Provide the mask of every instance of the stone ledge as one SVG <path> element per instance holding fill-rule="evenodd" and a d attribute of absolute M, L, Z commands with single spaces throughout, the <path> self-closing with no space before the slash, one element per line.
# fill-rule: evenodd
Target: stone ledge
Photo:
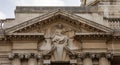
<path fill-rule="evenodd" d="M 47 6 L 49 7 L 45 6 L 36 7 L 30 6 L 32 7 L 28 6 L 17 6 L 15 12 L 18 13 L 41 13 L 45 12 L 52 11 L 59 9 L 71 12 L 77 13 L 78 11 L 78 13 L 81 12 L 97 12 L 98 9 L 97 6 L 93 6 L 92 7 L 90 6 L 86 7 L 72 6 L 68 6 L 70 7 L 66 6 L 63 7 L 61 6 L 62 7 L 58 6 L 54 7 L 55 6 Z"/>

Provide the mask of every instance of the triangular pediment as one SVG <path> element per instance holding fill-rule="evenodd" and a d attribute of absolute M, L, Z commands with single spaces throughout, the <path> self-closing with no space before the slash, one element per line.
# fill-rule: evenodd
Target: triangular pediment
<path fill-rule="evenodd" d="M 23 33 L 32 32 L 30 33 L 36 32 L 40 32 L 40 33 L 45 31 L 46 29 L 51 28 L 48 26 L 52 25 L 50 26 L 54 26 L 58 24 L 61 24 L 75 31 L 80 32 L 109 32 L 113 31 L 111 29 L 107 27 L 94 22 L 87 19 L 81 17 L 74 14 L 72 14 L 68 12 L 60 10 L 56 10 L 56 11 L 46 13 L 43 15 L 32 19 L 24 22 L 22 23 L 7 29 L 6 28 L 6 32 L 14 33 L 15 32 L 20 33 L 25 32 Z"/>

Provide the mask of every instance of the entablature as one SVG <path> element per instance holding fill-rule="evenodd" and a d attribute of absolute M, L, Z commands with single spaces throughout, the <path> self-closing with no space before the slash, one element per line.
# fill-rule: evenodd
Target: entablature
<path fill-rule="evenodd" d="M 10 33 L 5 35 L 6 39 L 11 40 L 39 40 L 44 39 L 44 33 Z"/>
<path fill-rule="evenodd" d="M 109 39 L 113 40 L 111 39 L 115 40 L 119 40 L 120 39 L 120 35 L 111 33 L 75 33 L 75 38 L 80 39 L 94 39 L 94 40 L 98 39 L 111 40 Z"/>
<path fill-rule="evenodd" d="M 107 39 L 112 39 L 112 34 L 110 33 L 75 33 L 75 38 L 84 40 L 85 39 L 94 39 L 95 40 L 100 39 L 109 40 Z"/>

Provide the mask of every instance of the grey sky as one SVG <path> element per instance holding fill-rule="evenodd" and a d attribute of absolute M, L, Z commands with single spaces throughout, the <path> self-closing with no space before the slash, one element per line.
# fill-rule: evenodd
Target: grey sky
<path fill-rule="evenodd" d="M 80 6 L 80 0 L 0 0 L 0 19 L 5 18 L 14 18 L 14 11 L 16 6 Z"/>

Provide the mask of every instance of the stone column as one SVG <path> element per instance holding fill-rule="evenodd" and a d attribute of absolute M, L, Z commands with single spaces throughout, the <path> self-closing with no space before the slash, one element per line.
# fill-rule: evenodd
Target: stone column
<path fill-rule="evenodd" d="M 19 56 L 19 54 L 14 54 L 12 59 L 12 63 L 10 64 L 15 65 L 21 65 L 21 60 Z"/>
<path fill-rule="evenodd" d="M 90 54 L 85 54 L 85 56 L 83 60 L 83 65 L 93 65 L 92 60 L 92 55 Z"/>
<path fill-rule="evenodd" d="M 101 54 L 101 56 L 99 58 L 99 65 L 111 65 L 110 60 L 109 59 L 113 56 L 110 54 Z"/>
<path fill-rule="evenodd" d="M 109 59 L 109 65 L 111 65 L 111 61 Z"/>
<path fill-rule="evenodd" d="M 77 63 L 77 59 L 76 55 L 70 55 L 70 65 L 76 65 Z"/>
<path fill-rule="evenodd" d="M 99 60 L 99 65 L 109 65 L 109 62 L 107 58 L 103 57 L 102 56 Z"/>
<path fill-rule="evenodd" d="M 38 55 L 37 59 L 38 57 L 38 65 L 43 65 L 42 55 Z"/>
<path fill-rule="evenodd" d="M 21 65 L 21 62 L 19 58 L 14 58 L 12 61 L 12 65 Z"/>
<path fill-rule="evenodd" d="M 28 59 L 28 65 L 37 65 L 37 59 L 35 54 L 30 54 L 30 57 Z"/>
<path fill-rule="evenodd" d="M 77 65 L 81 65 L 82 64 L 82 60 L 83 56 L 80 54 L 78 54 L 77 59 Z"/>
<path fill-rule="evenodd" d="M 43 65 L 50 65 L 51 62 L 50 57 L 51 59 L 51 55 L 44 55 L 43 61 Z"/>
<path fill-rule="evenodd" d="M 86 57 L 85 59 L 84 57 L 83 64 L 84 65 L 92 65 L 92 59 L 88 57 Z"/>

